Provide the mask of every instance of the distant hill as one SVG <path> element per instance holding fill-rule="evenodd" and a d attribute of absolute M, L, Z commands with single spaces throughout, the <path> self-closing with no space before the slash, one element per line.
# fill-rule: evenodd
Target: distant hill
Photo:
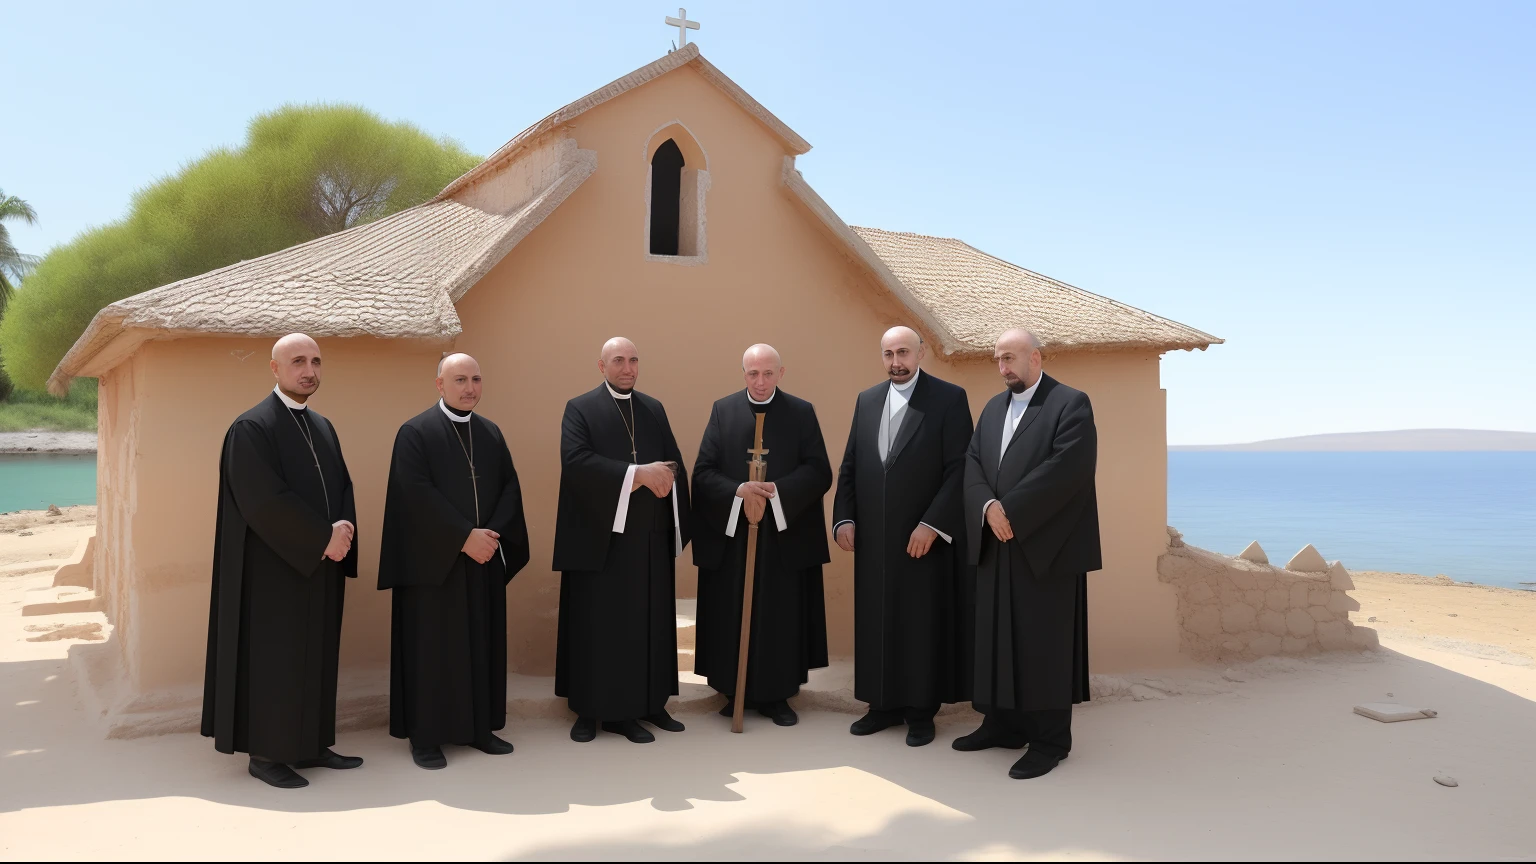
<path fill-rule="evenodd" d="M 1169 451 L 1301 451 L 1324 452 L 1407 451 L 1536 451 L 1536 433 L 1504 431 L 1448 429 L 1415 429 L 1392 431 L 1324 434 L 1265 440 L 1248 443 L 1217 445 L 1169 445 Z"/>

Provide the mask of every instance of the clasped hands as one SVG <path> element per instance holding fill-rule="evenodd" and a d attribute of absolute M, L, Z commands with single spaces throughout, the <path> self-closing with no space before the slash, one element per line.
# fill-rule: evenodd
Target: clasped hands
<path fill-rule="evenodd" d="M 749 481 L 739 485 L 735 495 L 743 500 L 743 508 L 750 523 L 754 525 L 758 524 L 765 514 L 770 499 L 776 492 L 775 483 L 758 481 Z"/>
<path fill-rule="evenodd" d="M 929 552 L 938 534 L 935 530 L 924 524 L 919 524 L 910 535 L 906 551 L 912 558 L 922 558 Z M 835 535 L 835 541 L 840 548 L 848 552 L 855 552 L 855 525 L 851 522 L 846 522 L 838 526 Z"/>
<path fill-rule="evenodd" d="M 675 463 L 668 461 L 659 461 L 636 466 L 630 492 L 636 491 L 642 487 L 649 488 L 657 498 L 664 498 L 669 495 L 675 480 Z"/>
<path fill-rule="evenodd" d="M 470 533 L 463 546 L 461 551 L 479 564 L 486 564 L 496 552 L 499 547 L 499 533 L 489 529 L 481 528 L 474 528 Z"/>
<path fill-rule="evenodd" d="M 342 561 L 349 553 L 352 541 L 355 535 L 355 526 L 347 520 L 339 520 L 334 523 L 331 539 L 323 553 L 323 558 L 338 562 Z"/>

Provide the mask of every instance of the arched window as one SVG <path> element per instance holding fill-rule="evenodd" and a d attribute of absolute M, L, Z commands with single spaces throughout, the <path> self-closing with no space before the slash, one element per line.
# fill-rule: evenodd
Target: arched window
<path fill-rule="evenodd" d="M 669 138 L 658 147 L 651 161 L 650 240 L 650 253 L 654 255 L 679 256 L 682 179 L 685 159 L 675 140 Z"/>

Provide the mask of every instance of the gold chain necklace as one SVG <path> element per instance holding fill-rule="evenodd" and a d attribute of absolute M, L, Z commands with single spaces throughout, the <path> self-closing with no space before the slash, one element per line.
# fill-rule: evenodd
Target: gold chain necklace
<path fill-rule="evenodd" d="M 626 416 L 618 404 L 620 400 L 616 398 L 614 401 L 615 407 L 621 417 L 631 441 L 631 449 L 632 463 L 638 464 L 637 457 L 637 447 L 635 437 L 635 429 L 630 420 Z M 632 412 L 633 410 L 632 394 L 630 399 L 624 401 L 630 401 Z"/>
<path fill-rule="evenodd" d="M 478 502 L 478 494 L 477 475 L 473 458 L 473 438 L 472 421 L 464 423 L 469 441 L 468 449 L 466 448 L 463 439 L 455 432 L 455 440 L 460 444 L 461 450 L 465 456 L 470 468 L 470 476 L 474 496 L 476 528 L 480 527 L 480 512 Z M 458 425 L 451 422 L 450 427 Z"/>
<path fill-rule="evenodd" d="M 322 487 L 322 491 L 326 505 L 326 519 L 330 516 L 328 491 L 318 459 L 318 455 L 314 445 L 312 435 L 308 430 L 307 417 L 307 410 L 304 411 L 306 418 L 302 424 L 292 410 L 288 412 L 305 440 L 311 452 Z"/>

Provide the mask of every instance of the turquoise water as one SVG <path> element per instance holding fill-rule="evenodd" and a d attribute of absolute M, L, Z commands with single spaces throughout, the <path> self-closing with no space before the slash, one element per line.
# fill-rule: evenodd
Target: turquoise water
<path fill-rule="evenodd" d="M 1532 589 L 1536 584 L 1536 453 L 1293 453 L 1171 452 L 1169 459 L 1169 521 L 1194 545 L 1233 555 L 1256 539 L 1279 565 L 1305 544 L 1313 543 L 1328 560 L 1339 559 L 1352 569 L 1450 575 L 1455 580 Z M 0 455 L 0 512 L 95 502 L 96 462 L 94 456 Z"/>
<path fill-rule="evenodd" d="M 1347 568 L 1449 576 L 1456 580 L 1520 588 L 1536 588 L 1536 452 L 1264 453 L 1258 452 L 1169 452 L 1169 524 L 1180 530 L 1190 544 L 1233 555 L 1257 539 L 1274 563 L 1283 564 L 1302 546 L 1312 542 L 1328 560 L 1341 560 Z"/>
<path fill-rule="evenodd" d="M 61 506 L 96 503 L 96 456 L 90 455 L 0 454 L 0 512 L 45 509 L 50 503 Z"/>

